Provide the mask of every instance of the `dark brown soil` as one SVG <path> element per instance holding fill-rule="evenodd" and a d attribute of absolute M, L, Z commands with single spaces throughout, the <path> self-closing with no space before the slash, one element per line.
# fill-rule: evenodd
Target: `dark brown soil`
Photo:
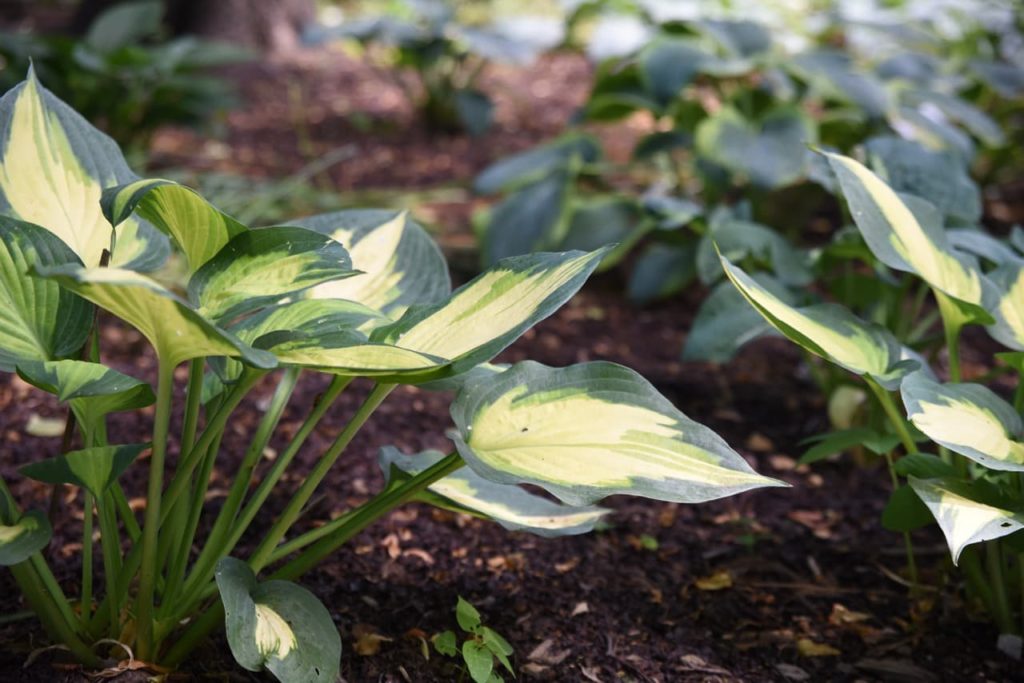
<path fill-rule="evenodd" d="M 679 363 L 678 354 L 698 301 L 697 293 L 643 310 L 621 299 L 622 283 L 607 274 L 587 287 L 571 304 L 516 343 L 501 360 L 529 358 L 554 365 L 597 359 L 620 361 L 639 370 L 686 413 L 720 431 L 759 471 L 785 479 L 794 487 L 757 492 L 697 507 L 616 497 L 611 528 L 587 536 L 545 540 L 417 505 L 402 509 L 380 522 L 302 581 L 328 605 L 344 638 L 343 678 L 350 683 L 469 680 L 441 656 L 423 657 L 421 637 L 456 627 L 453 610 L 459 594 L 478 606 L 486 622 L 513 643 L 518 680 L 532 681 L 1007 681 L 1020 679 L 1019 665 L 996 654 L 994 629 L 953 598 L 954 585 L 911 602 L 902 581 L 901 538 L 881 530 L 878 518 L 887 496 L 886 477 L 878 468 L 845 461 L 797 467 L 801 440 L 825 429 L 825 410 L 794 347 L 777 339 L 754 343 L 726 367 Z M 317 156 L 343 145 L 357 145 L 359 154 L 330 171 L 331 182 L 341 190 L 371 187 L 420 187 L 465 181 L 491 160 L 555 134 L 586 93 L 588 66 L 576 56 L 553 56 L 525 73 L 494 69 L 483 83 L 498 101 L 498 127 L 481 139 L 431 134 L 416 123 L 398 93 L 374 72 L 340 55 L 317 52 L 279 63 L 250 66 L 237 72 L 248 105 L 229 117 L 226 141 L 213 143 L 191 133 L 167 131 L 156 139 L 156 161 L 270 177 L 293 172 Z M 381 485 L 376 449 L 390 443 L 412 452 L 429 447 L 446 448 L 447 395 L 409 388 L 398 390 L 362 431 L 305 517 L 311 526 L 367 499 Z M 61 416 L 57 404 L 17 379 L 0 376 L 0 470 L 23 504 L 48 505 L 50 490 L 16 475 L 18 465 L 58 453 L 60 438 L 38 439 L 24 434 L 30 415 Z M 21 666 L 45 640 L 31 618 L 0 625 L 0 681 L 84 681 L 84 674 L 50 650 L 26 669 Z M 79 573 L 80 501 L 66 491 L 59 500 L 64 516 L 48 551 L 62 585 L 75 595 Z M 269 680 L 235 666 L 220 636 L 170 679 L 184 681 Z M 155 361 L 137 333 L 110 325 L 104 337 L 105 361 L 126 372 L 152 380 Z M 263 387 L 235 414 L 211 490 L 223 494 L 268 388 Z M 359 385 L 345 395 L 312 438 L 287 484 L 291 489 L 356 408 L 367 387 Z M 296 394 L 273 447 L 279 451 L 327 380 L 310 375 Z M 943 539 L 931 530 L 914 536 L 921 564 L 941 571 L 948 561 Z M 151 413 L 115 418 L 110 433 L 123 442 L 147 438 Z M 7 572 L 0 572 L 0 615 L 24 609 Z M 386 637 L 375 654 L 356 654 L 356 634 L 370 631 Z M 134 467 L 125 478 L 131 496 L 141 496 L 145 467 Z M 287 498 L 276 496 L 254 528 L 264 527 Z M 450 207 L 443 220 L 465 220 L 464 207 Z M 934 570 L 924 577 L 934 586 L 943 581 Z M 116 680 L 146 680 L 136 672 Z"/>
<path fill-rule="evenodd" d="M 681 300 L 638 311 L 618 298 L 619 285 L 608 275 L 502 355 L 503 360 L 529 358 L 556 365 L 594 359 L 611 359 L 638 368 L 686 413 L 716 428 L 761 471 L 790 481 L 793 489 L 761 491 L 698 507 L 618 497 L 607 502 L 615 511 L 610 529 L 582 537 L 545 540 L 417 505 L 400 510 L 372 528 L 302 581 L 328 604 L 344 636 L 343 674 L 346 681 L 455 681 L 460 674 L 439 655 L 424 659 L 419 638 L 455 626 L 453 608 L 459 594 L 478 605 L 488 623 L 514 644 L 519 677 L 528 681 L 740 681 L 803 680 L 1012 681 L 1017 667 L 995 653 L 993 629 L 962 617 L 966 608 L 949 600 L 950 590 L 912 603 L 899 579 L 901 539 L 880 529 L 877 519 L 887 494 L 882 471 L 845 462 L 796 467 L 800 439 L 823 429 L 823 408 L 803 374 L 799 354 L 779 339 L 755 343 L 725 369 L 675 360 L 695 302 Z M 398 391 L 371 420 L 323 488 L 325 494 L 306 516 L 311 525 L 365 499 L 382 484 L 374 453 L 380 445 L 395 444 L 408 451 L 445 446 L 447 396 L 409 388 Z M 2 472 L 24 502 L 46 503 L 46 488 L 17 477 L 16 466 L 57 452 L 60 440 L 27 438 L 23 429 L 30 414 L 60 415 L 52 400 L 7 376 L 0 385 L 0 422 L 3 426 Z M 0 626 L 0 681 L 81 680 L 76 672 L 54 667 L 59 653 L 46 653 L 24 672 L 20 664 L 44 641 L 31 620 Z M 114 327 L 107 333 L 108 363 L 142 377 L 152 376 L 153 361 L 134 333 Z M 246 680 L 219 639 L 192 660 L 177 680 Z M 63 585 L 77 591 L 79 522 L 60 526 L 49 551 Z M 232 423 L 212 490 L 224 490 L 232 475 L 232 464 L 258 416 L 255 404 L 244 404 Z M 344 396 L 303 454 L 293 487 L 316 453 L 336 435 L 366 387 Z M 281 433 L 287 437 L 326 380 L 309 376 L 294 399 Z M 940 536 L 927 532 L 916 538 L 922 564 L 941 568 L 946 552 Z M 113 433 L 125 440 L 146 438 L 148 416 L 117 419 Z M 388 637 L 375 655 L 356 654 L 353 634 L 368 631 Z M 1 574 L 0 606 L 5 614 L 22 608 L 7 574 Z M 128 485 L 139 496 L 145 468 L 130 471 Z M 284 497 L 276 498 L 256 527 L 269 523 Z M 65 513 L 79 509 L 70 494 L 61 501 Z"/>

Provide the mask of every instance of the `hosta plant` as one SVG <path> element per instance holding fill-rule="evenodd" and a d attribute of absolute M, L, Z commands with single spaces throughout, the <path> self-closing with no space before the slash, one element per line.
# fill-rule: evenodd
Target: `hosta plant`
<path fill-rule="evenodd" d="M 541 52 L 558 44 L 563 39 L 560 24 L 542 17 L 513 17 L 487 24 L 470 23 L 462 20 L 459 4 L 450 0 L 399 0 L 389 3 L 390 13 L 380 16 L 346 21 L 335 27 L 313 27 L 306 33 L 310 43 L 339 38 L 356 41 L 370 57 L 384 64 L 386 75 L 402 90 L 410 104 L 420 112 L 428 125 L 440 131 L 466 131 L 473 135 L 480 135 L 489 128 L 493 119 L 493 104 L 489 96 L 478 88 L 477 81 L 482 70 L 489 62 L 525 65 L 536 59 Z M 412 82 L 405 80 L 406 73 L 416 74 Z"/>
<path fill-rule="evenodd" d="M 778 331 L 808 351 L 857 376 L 877 408 L 878 421 L 826 437 L 815 458 L 860 444 L 886 458 L 894 492 L 882 520 L 886 527 L 906 533 L 910 579 L 918 583 L 909 532 L 933 521 L 940 527 L 948 543 L 952 562 L 961 567 L 970 594 L 989 611 L 1004 637 L 1001 646 L 1019 656 L 1024 592 L 1024 534 L 1017 534 L 1024 526 L 1024 381 L 1024 245 L 1016 232 L 1008 243 L 978 231 L 946 230 L 941 209 L 917 195 L 900 194 L 857 160 L 839 155 L 825 155 L 864 242 L 885 271 L 909 274 L 932 294 L 941 324 L 941 345 L 947 377 L 940 379 L 925 358 L 898 341 L 894 331 L 878 323 L 866 321 L 839 304 L 825 303 L 801 307 L 785 301 L 723 256 L 720 262 L 729 280 L 756 311 Z M 1017 387 L 1011 399 L 983 383 L 965 381 L 960 356 L 960 333 L 966 325 L 980 325 L 1007 350 L 988 359 L 992 377 L 1010 374 Z M 908 298 L 901 307 L 904 315 L 924 319 L 926 308 Z"/>
<path fill-rule="evenodd" d="M 329 611 L 294 581 L 397 505 L 420 500 L 547 536 L 588 531 L 606 511 L 594 504 L 610 494 L 626 493 L 677 502 L 704 501 L 779 482 L 760 476 L 716 434 L 685 416 L 631 369 L 603 361 L 557 369 L 526 361 L 504 369 L 487 361 L 573 295 L 602 258 L 604 251 L 536 254 L 503 260 L 453 293 L 439 249 L 406 214 L 365 210 L 314 216 L 285 225 L 252 229 L 213 207 L 192 190 L 169 181 L 139 179 L 130 172 L 115 145 L 44 88 L 32 74 L 0 100 L 0 366 L 55 397 L 69 408 L 66 447 L 23 464 L 21 475 L 80 492 L 83 518 L 82 575 L 70 596 L 48 562 L 51 521 L 0 481 L 0 557 L 51 638 L 92 668 L 125 647 L 152 666 L 178 667 L 212 630 L 224 627 L 232 653 L 243 668 L 269 670 L 283 682 L 335 681 L 341 643 Z M 413 457 L 385 448 L 380 459 L 387 483 L 375 497 L 310 530 L 297 524 L 323 481 L 367 419 L 399 384 L 454 389 L 452 449 Z M 111 316 L 136 329 L 151 344 L 157 363 L 156 386 L 103 365 L 105 338 L 97 325 Z M 303 373 L 325 374 L 331 380 L 271 465 L 259 464 Z M 263 380 L 274 387 L 246 449 L 229 454 L 221 438 L 243 400 Z M 330 408 L 357 377 L 373 386 L 327 448 L 298 458 L 316 425 L 337 419 Z M 110 412 L 152 408 L 152 437 L 130 444 L 106 423 Z M 145 510 L 138 517 L 121 482 L 124 472 L 145 468 Z M 207 505 L 208 487 L 215 468 L 232 484 L 218 507 Z M 176 368 L 188 366 L 181 406 L 176 406 Z M 177 440 L 169 437 L 178 407 L 182 416 Z M 550 499 L 520 487 L 522 483 L 548 491 Z M 260 510 L 273 499 L 276 517 Z"/>

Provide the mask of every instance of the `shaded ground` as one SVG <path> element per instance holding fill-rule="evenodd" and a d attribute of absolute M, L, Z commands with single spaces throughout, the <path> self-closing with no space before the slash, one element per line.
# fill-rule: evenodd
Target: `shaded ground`
<path fill-rule="evenodd" d="M 827 462 L 811 471 L 794 465 L 798 440 L 821 429 L 823 408 L 801 376 L 798 354 L 778 339 L 754 344 L 725 370 L 703 365 L 681 365 L 675 359 L 693 305 L 681 300 L 642 311 L 621 305 L 607 276 L 502 355 L 507 361 L 528 357 L 553 365 L 598 358 L 625 362 L 642 371 L 688 414 L 718 430 L 761 471 L 791 481 L 793 489 L 764 491 L 700 506 L 683 506 L 618 497 L 608 502 L 616 510 L 609 530 L 587 536 L 546 540 L 416 505 L 401 510 L 372 528 L 303 581 L 327 603 L 344 637 L 343 675 L 346 681 L 454 681 L 459 673 L 435 654 L 426 662 L 418 637 L 455 627 L 452 609 L 459 594 L 478 605 L 488 623 L 513 643 L 520 679 L 556 681 L 741 681 L 807 680 L 1012 681 L 1016 667 L 994 653 L 991 628 L 955 618 L 964 608 L 929 593 L 913 611 L 898 577 L 902 562 L 899 537 L 880 530 L 877 520 L 886 495 L 883 471 Z M 444 437 L 448 396 L 405 388 L 385 404 L 360 435 L 306 517 L 313 524 L 365 499 L 382 484 L 374 453 L 380 445 L 395 444 L 407 450 L 450 446 Z M 0 415 L 4 444 L 3 475 L 13 479 L 16 465 L 58 452 L 59 438 L 28 441 L 21 435 L 30 414 L 57 415 L 54 404 L 7 375 L 0 386 Z M 51 653 L 24 672 L 18 670 L 31 649 L 24 636 L 35 626 L 27 621 L 0 627 L 0 679 L 7 681 L 80 680 L 77 674 L 53 669 Z M 177 680 L 248 680 L 228 659 L 220 639 L 189 662 L 190 672 Z M 363 387 L 344 397 L 306 449 L 290 485 L 294 487 L 317 451 L 329 444 L 358 403 Z M 212 490 L 222 495 L 256 413 L 250 403 L 233 420 Z M 121 348 L 107 362 L 141 376 L 152 376 L 152 360 L 133 332 L 113 329 L 105 341 Z M 76 591 L 78 522 L 60 528 L 51 548 L 63 584 Z M 308 377 L 286 418 L 282 436 L 294 430 L 325 380 Z M 923 565 L 941 566 L 946 548 L 936 533 L 917 538 Z M 388 637 L 375 655 L 355 654 L 356 635 L 368 631 Z M 148 418 L 117 421 L 115 432 L 124 439 L 145 438 Z M 21 609 L 6 574 L 1 574 L 0 603 L 3 613 Z M 16 495 L 44 501 L 47 491 L 29 481 L 16 481 Z M 138 494 L 144 468 L 134 468 L 130 481 Z M 272 520 L 269 508 L 257 528 Z"/>
<path fill-rule="evenodd" d="M 520 681 L 1007 681 L 1019 676 L 1019 666 L 997 656 L 991 627 L 962 618 L 971 610 L 931 592 L 912 604 L 900 579 L 901 539 L 880 529 L 877 519 L 887 495 L 883 471 L 846 462 L 796 467 L 800 440 L 824 429 L 824 412 L 792 346 L 775 339 L 753 344 L 726 368 L 678 362 L 678 352 L 696 306 L 696 295 L 639 311 L 621 301 L 622 284 L 607 274 L 502 356 L 505 361 L 526 358 L 557 365 L 592 359 L 611 359 L 637 368 L 686 413 L 718 430 L 762 472 L 788 480 L 794 488 L 759 492 L 701 506 L 683 506 L 615 497 L 611 529 L 584 537 L 545 540 L 420 506 L 407 507 L 374 527 L 304 580 L 328 605 L 344 637 L 343 676 L 348 682 L 458 681 L 460 673 L 436 655 L 425 661 L 419 638 L 455 626 L 453 610 L 458 594 L 477 604 L 488 623 L 514 644 Z M 328 172 L 329 183 L 344 190 L 386 186 L 420 187 L 465 181 L 490 161 L 553 135 L 586 93 L 588 66 L 576 57 L 554 56 L 524 74 L 495 70 L 483 82 L 498 102 L 498 127 L 481 139 L 432 135 L 418 125 L 392 85 L 343 57 L 319 52 L 288 62 L 246 67 L 237 72 L 249 105 L 230 115 L 224 142 L 209 142 L 191 133 L 167 131 L 156 140 L 157 163 L 271 176 L 291 173 L 328 151 L 352 144 L 357 153 Z M 429 447 L 446 448 L 447 396 L 403 388 L 376 414 L 322 489 L 326 492 L 306 514 L 311 525 L 365 500 L 381 485 L 375 449 L 392 443 L 410 452 Z M 16 477 L 17 465 L 58 452 L 59 440 L 28 438 L 23 432 L 30 415 L 60 415 L 54 403 L 10 376 L 0 376 L 0 469 L 22 501 L 47 505 L 47 489 Z M 31 620 L 0 624 L 0 681 L 84 680 L 79 671 L 58 665 L 59 653 L 47 652 L 25 671 L 20 666 L 43 639 Z M 109 364 L 140 377 L 153 379 L 153 358 L 135 333 L 111 327 L 103 338 Z M 219 637 L 173 680 L 268 680 L 236 668 Z M 233 463 L 252 428 L 263 389 L 231 422 L 213 489 L 216 507 L 233 475 Z M 365 385 L 344 396 L 298 460 L 292 487 L 355 410 Z M 62 584 L 77 594 L 79 521 L 59 527 L 50 551 Z M 272 447 L 279 451 L 326 380 L 306 378 Z M 146 438 L 151 414 L 116 418 L 111 434 L 126 441 Z M 915 537 L 922 564 L 941 568 L 947 551 L 937 532 Z M 0 572 L 0 615 L 23 609 L 6 572 Z M 432 208 L 440 223 L 466 226 L 467 203 Z M 355 654 L 356 633 L 385 635 L 376 655 Z M 141 495 L 143 468 L 133 468 L 127 481 L 134 495 Z M 276 512 L 271 504 L 255 527 L 265 526 Z M 60 503 L 68 511 L 77 505 L 70 493 Z"/>

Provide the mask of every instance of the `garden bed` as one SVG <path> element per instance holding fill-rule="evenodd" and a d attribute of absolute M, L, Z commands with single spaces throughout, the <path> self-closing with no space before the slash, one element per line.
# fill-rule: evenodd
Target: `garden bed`
<path fill-rule="evenodd" d="M 610 359 L 637 367 L 686 413 L 719 431 L 763 473 L 787 480 L 794 488 L 753 493 L 705 505 L 689 506 L 622 498 L 612 499 L 611 529 L 585 536 L 546 540 L 418 505 L 405 507 L 364 534 L 303 580 L 330 608 L 346 643 L 341 670 L 346 681 L 452 681 L 459 676 L 438 654 L 425 661 L 420 638 L 454 626 L 453 607 L 459 594 L 477 605 L 488 624 L 510 639 L 521 680 L 582 681 L 736 681 L 807 680 L 1012 681 L 1017 666 L 995 652 L 993 628 L 956 617 L 962 609 L 929 592 L 908 612 L 907 590 L 898 577 L 903 560 L 899 536 L 879 529 L 877 520 L 888 493 L 884 471 L 843 462 L 797 467 L 801 439 L 824 429 L 824 409 L 801 374 L 801 356 L 780 340 L 753 343 L 728 367 L 678 363 L 677 354 L 695 304 L 682 300 L 639 310 L 619 298 L 620 285 L 607 275 L 595 281 L 569 305 L 514 345 L 499 360 L 533 359 L 556 366 L 587 359 Z M 409 451 L 446 447 L 447 395 L 404 388 L 374 416 L 327 482 L 306 520 L 313 525 L 367 499 L 382 483 L 375 450 L 390 443 Z M 16 480 L 16 496 L 45 505 L 45 487 L 14 476 L 17 465 L 58 451 L 60 438 L 49 439 L 43 455 L 21 435 L 31 414 L 59 415 L 55 402 L 6 375 L 0 387 L 0 423 L 12 451 L 2 474 Z M 84 680 L 82 673 L 59 665 L 60 652 L 47 652 L 22 671 L 33 642 L 45 642 L 29 620 L 0 626 L 0 679 L 5 681 Z M 116 354 L 104 359 L 115 368 L 151 380 L 155 363 L 135 332 L 112 328 L 105 342 Z M 246 680 L 219 639 L 171 680 Z M 250 403 L 234 417 L 211 491 L 222 493 L 258 412 Z M 59 527 L 49 550 L 61 581 L 76 582 L 79 528 Z M 339 402 L 305 451 L 307 458 L 329 443 L 359 402 L 359 389 Z M 284 436 L 296 427 L 325 380 L 318 378 L 304 382 L 285 418 Z M 936 530 L 915 536 L 919 554 L 940 558 L 948 552 Z M 114 421 L 113 434 L 128 441 L 146 438 L 147 423 L 120 419 Z M 22 609 L 7 575 L 2 576 L 0 612 Z M 126 483 L 130 496 L 141 494 L 142 468 L 133 468 Z"/>

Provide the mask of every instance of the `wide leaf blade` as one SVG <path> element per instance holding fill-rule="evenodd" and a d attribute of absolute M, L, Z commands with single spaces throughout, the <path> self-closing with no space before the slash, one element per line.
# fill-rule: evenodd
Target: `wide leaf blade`
<path fill-rule="evenodd" d="M 190 359 L 206 356 L 220 356 L 237 357 L 256 367 L 269 368 L 276 366 L 276 361 L 271 354 L 251 348 L 229 333 L 204 318 L 184 301 L 155 281 L 135 272 L 114 268 L 80 268 L 73 265 L 49 268 L 36 268 L 38 274 L 58 282 L 64 287 L 118 316 L 138 329 L 151 343 L 162 361 L 174 365 Z"/>
<path fill-rule="evenodd" d="M 597 362 L 556 369 L 525 361 L 494 378 L 467 382 L 450 409 L 457 427 L 456 446 L 468 465 L 484 478 L 503 484 L 528 483 L 538 485 L 570 505 L 586 505 L 612 494 L 623 493 L 676 502 L 702 502 L 761 487 L 786 485 L 758 474 L 713 431 L 687 418 L 635 371 L 612 363 Z"/>
<path fill-rule="evenodd" d="M 73 451 L 54 457 L 33 462 L 19 468 L 19 473 L 36 480 L 55 485 L 62 484 L 82 486 L 95 496 L 100 497 L 104 492 L 132 463 L 145 450 L 149 448 L 149 444 L 134 444 L 130 445 L 102 446 Z"/>
<path fill-rule="evenodd" d="M 907 481 L 929 509 L 945 535 L 955 565 L 964 548 L 969 545 L 1006 536 L 1024 528 L 1024 515 L 1011 509 L 1011 502 L 1003 500 L 991 486 L 981 481 L 966 481 L 954 478 L 920 479 L 910 476 Z"/>
<path fill-rule="evenodd" d="M 227 321 L 318 285 L 355 275 L 348 253 L 342 244 L 329 237 L 305 228 L 287 226 L 245 231 L 234 237 L 193 275 L 188 284 L 189 298 L 200 314 L 214 321 Z"/>
<path fill-rule="evenodd" d="M 375 330 L 370 340 L 393 344 L 418 353 L 451 359 L 454 375 L 491 359 L 528 329 L 551 314 L 572 297 L 593 271 L 607 252 L 607 248 L 591 252 L 538 253 L 504 259 L 454 292 L 448 301 L 437 306 L 413 308 L 392 326 Z"/>
<path fill-rule="evenodd" d="M 1024 421 L 1012 406 L 986 387 L 970 383 L 953 383 L 941 384 L 918 373 L 913 373 L 904 379 L 901 385 L 901 392 L 908 416 L 916 427 L 934 441 L 991 469 L 1013 471 L 1024 471 L 1024 443 L 1020 440 L 1024 431 Z"/>
<path fill-rule="evenodd" d="M 321 232 L 343 244 L 350 254 L 353 268 L 361 272 L 355 277 L 317 285 L 307 295 L 319 299 L 349 299 L 379 310 L 386 315 L 398 318 L 412 305 L 429 305 L 444 300 L 452 290 L 446 262 L 438 246 L 423 228 L 404 212 L 380 210 L 347 210 L 304 218 L 289 223 Z"/>
<path fill-rule="evenodd" d="M 94 309 L 89 303 L 55 283 L 29 275 L 32 268 L 81 264 L 75 253 L 53 234 L 36 225 L 0 216 L 0 370 L 11 373 L 19 363 L 56 359 L 77 353 L 86 341 L 92 322 Z"/>
<path fill-rule="evenodd" d="M 22 515 L 18 521 L 11 525 L 0 524 L 0 566 L 11 566 L 24 561 L 47 546 L 52 536 L 52 528 L 45 514 L 39 511 L 32 510 Z"/>
<path fill-rule="evenodd" d="M 420 497 L 424 502 L 489 519 L 510 530 L 523 530 L 545 537 L 580 534 L 589 532 L 609 510 L 591 506 L 579 507 L 563 505 L 531 493 L 518 486 L 496 483 L 482 477 L 469 468 L 464 467 L 429 486 L 427 495 Z M 407 475 L 414 475 L 435 464 L 446 456 L 440 451 L 425 451 L 414 456 L 406 456 L 393 447 L 384 447 L 381 451 L 379 460 L 386 478 L 392 477 L 392 468 Z"/>
<path fill-rule="evenodd" d="M 224 608 L 228 643 L 237 662 L 250 671 L 268 670 L 284 683 L 334 683 L 339 673 L 342 646 L 340 636 L 327 609 L 307 590 L 291 582 L 281 581 L 257 582 L 255 575 L 245 562 L 229 557 L 219 561 L 216 572 L 216 580 Z"/>
<path fill-rule="evenodd" d="M 97 363 L 76 360 L 45 361 L 29 361 L 18 363 L 17 370 L 19 376 L 30 384 L 55 395 L 60 401 L 69 403 L 77 416 L 83 423 L 92 428 L 98 419 L 109 413 L 140 408 L 152 404 L 155 400 L 152 388 L 146 383 Z"/>

